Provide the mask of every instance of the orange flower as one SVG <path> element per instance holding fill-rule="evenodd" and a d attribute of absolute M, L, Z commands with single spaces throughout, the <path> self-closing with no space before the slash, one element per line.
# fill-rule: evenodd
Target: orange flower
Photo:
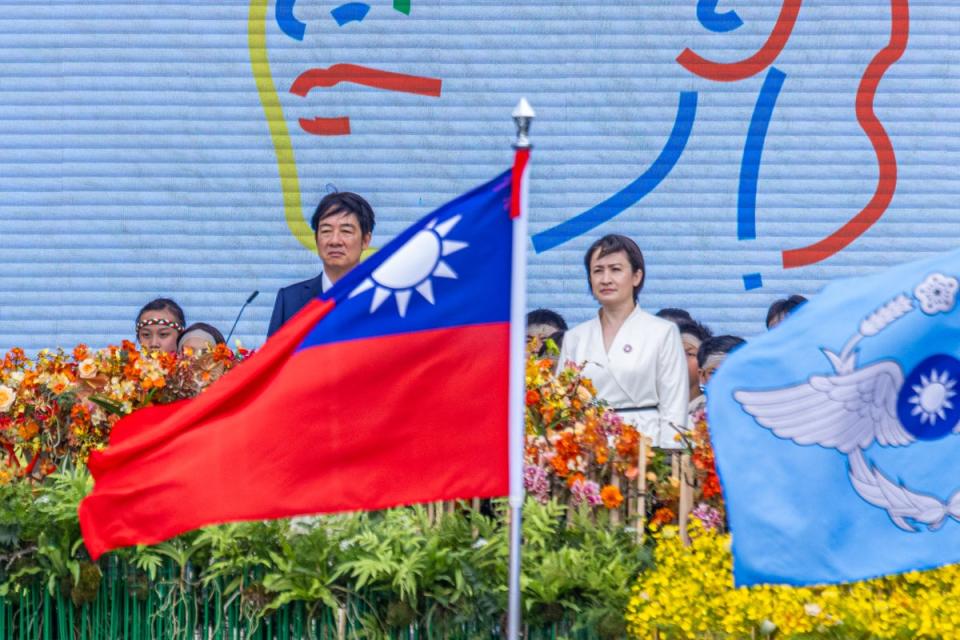
<path fill-rule="evenodd" d="M 231 349 L 225 344 L 217 344 L 212 351 L 214 361 L 221 364 L 226 364 L 231 363 L 234 359 L 234 355 Z"/>
<path fill-rule="evenodd" d="M 651 525 L 661 525 L 673 522 L 676 517 L 672 510 L 666 507 L 662 507 L 655 512 L 650 522 Z"/>
<path fill-rule="evenodd" d="M 86 344 L 79 344 L 74 348 L 73 353 L 73 357 L 76 362 L 81 362 L 89 357 L 89 350 Z"/>
<path fill-rule="evenodd" d="M 71 417 L 74 422 L 81 423 L 89 422 L 91 418 L 90 410 L 85 406 L 78 403 L 73 406 L 71 410 Z"/>
<path fill-rule="evenodd" d="M 568 464 L 566 459 L 560 456 L 555 456 L 550 460 L 550 464 L 558 475 L 564 478 L 569 472 Z"/>
<path fill-rule="evenodd" d="M 527 390 L 526 397 L 526 402 L 527 406 L 532 406 L 538 404 L 540 401 L 540 394 L 535 390 Z"/>
<path fill-rule="evenodd" d="M 607 509 L 614 509 L 620 506 L 624 500 L 619 488 L 612 485 L 607 485 L 601 490 L 600 495 L 601 499 L 604 505 Z"/>
<path fill-rule="evenodd" d="M 606 464 L 608 461 L 608 449 L 605 447 L 599 447 L 595 449 L 595 456 L 597 464 L 602 465 Z"/>
<path fill-rule="evenodd" d="M 39 432 L 39 426 L 34 420 L 20 424 L 17 428 L 17 433 L 22 440 L 32 440 Z"/>
<path fill-rule="evenodd" d="M 620 436 L 617 441 L 616 448 L 618 455 L 622 458 L 628 460 L 633 460 L 638 455 L 639 447 L 639 433 L 634 427 L 623 425 Z"/>
<path fill-rule="evenodd" d="M 557 441 L 555 446 L 558 456 L 566 458 L 574 458 L 581 454 L 581 449 L 575 438 L 574 434 L 568 431 L 562 433 L 561 438 Z"/>
<path fill-rule="evenodd" d="M 540 412 L 542 417 L 545 422 L 550 423 L 553 421 L 555 412 L 554 408 L 548 405 L 540 407 Z"/>
<path fill-rule="evenodd" d="M 567 484 L 568 488 L 573 486 L 577 481 L 585 482 L 585 477 L 583 473 L 577 472 L 567 477 Z"/>
<path fill-rule="evenodd" d="M 143 380 L 141 384 L 142 388 L 146 391 L 152 388 L 160 389 L 166 387 L 166 379 L 160 375 L 155 377 L 148 377 Z"/>
<path fill-rule="evenodd" d="M 722 494 L 721 488 L 717 474 L 713 471 L 709 471 L 703 481 L 702 492 L 704 499 L 708 499 Z"/>

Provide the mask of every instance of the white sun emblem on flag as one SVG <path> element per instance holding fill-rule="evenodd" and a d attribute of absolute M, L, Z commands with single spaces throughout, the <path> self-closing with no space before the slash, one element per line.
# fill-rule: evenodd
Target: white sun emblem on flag
<path fill-rule="evenodd" d="M 926 423 L 935 424 L 937 419 L 946 420 L 945 410 L 954 408 L 950 400 L 957 393 L 953 390 L 956 380 L 951 380 L 947 371 L 938 374 L 937 369 L 933 369 L 929 378 L 921 376 L 920 384 L 911 386 L 915 394 L 909 398 L 908 402 L 915 405 L 911 412 L 913 416 L 919 415 L 921 424 Z"/>
<path fill-rule="evenodd" d="M 372 272 L 371 276 L 362 281 L 350 295 L 352 298 L 370 289 L 375 288 L 370 308 L 371 314 L 393 295 L 396 299 L 397 309 L 401 317 L 405 316 L 413 290 L 431 304 L 435 303 L 431 277 L 457 279 L 456 273 L 442 258 L 469 246 L 466 242 L 444 239 L 462 218 L 459 214 L 437 225 L 436 218 L 416 234 Z"/>

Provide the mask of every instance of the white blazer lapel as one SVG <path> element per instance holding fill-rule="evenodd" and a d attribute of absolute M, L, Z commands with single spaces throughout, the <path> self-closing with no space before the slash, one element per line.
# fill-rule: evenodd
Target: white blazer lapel
<path fill-rule="evenodd" d="M 638 391 L 642 384 L 639 379 L 643 374 L 643 368 L 639 360 L 642 356 L 643 352 L 642 318 L 639 314 L 639 306 L 628 318 L 618 332 L 608 353 L 609 367 L 608 371 L 636 407 L 641 405 Z"/>

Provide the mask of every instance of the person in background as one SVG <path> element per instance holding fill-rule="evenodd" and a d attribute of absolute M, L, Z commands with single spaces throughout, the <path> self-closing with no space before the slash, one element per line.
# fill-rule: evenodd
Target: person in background
<path fill-rule="evenodd" d="M 727 355 L 745 343 L 745 339 L 731 335 L 722 335 L 709 338 L 702 343 L 697 355 L 699 370 L 699 379 L 701 391 L 703 391 L 715 372 L 723 362 Z"/>
<path fill-rule="evenodd" d="M 783 299 L 775 300 L 769 307 L 766 318 L 766 325 L 768 330 L 772 329 L 798 308 L 808 301 L 803 295 L 795 294 Z"/>
<path fill-rule="evenodd" d="M 693 321 L 691 314 L 686 310 L 678 308 L 663 308 L 656 312 L 655 316 L 677 323 L 681 321 Z"/>
<path fill-rule="evenodd" d="M 312 299 L 326 292 L 344 275 L 359 263 L 363 251 L 369 246 L 375 224 L 375 215 L 369 203 L 359 195 L 349 192 L 335 192 L 327 195 L 320 201 L 311 219 L 311 226 L 314 232 L 317 249 L 323 268 L 319 276 L 280 289 L 277 295 L 268 331 L 269 337 Z"/>
<path fill-rule="evenodd" d="M 560 356 L 560 367 L 569 361 L 584 365 L 583 374 L 593 381 L 598 396 L 641 432 L 652 439 L 655 446 L 674 448 L 680 446 L 675 436 L 687 423 L 688 386 L 684 354 L 677 325 L 642 310 L 637 303 L 646 275 L 643 255 L 637 244 L 626 236 L 610 234 L 594 242 L 585 254 L 584 262 L 589 286 L 600 307 L 596 317 L 573 328 L 565 334 Z"/>
<path fill-rule="evenodd" d="M 191 325 L 184 330 L 178 341 L 178 348 L 181 354 L 185 349 L 189 349 L 194 353 L 204 350 L 212 349 L 215 345 L 225 344 L 225 339 L 221 332 L 215 327 L 206 323 L 199 322 Z"/>
<path fill-rule="evenodd" d="M 185 318 L 183 310 L 174 300 L 167 298 L 157 298 L 147 303 L 138 313 L 136 323 L 136 334 L 138 343 L 149 350 L 176 353 L 178 340 L 185 327 Z"/>
<path fill-rule="evenodd" d="M 703 343 L 712 337 L 712 332 L 705 326 L 695 321 L 678 321 L 677 323 L 686 359 L 687 367 L 689 396 L 688 415 L 691 415 L 704 406 L 705 398 L 700 388 L 700 382 L 698 354 L 700 348 Z"/>
<path fill-rule="evenodd" d="M 568 328 L 566 321 L 559 313 L 549 309 L 540 308 L 528 313 L 526 320 L 527 325 L 526 334 L 528 341 L 535 338 L 543 341 L 538 356 L 545 357 L 549 356 L 546 340 L 552 340 L 558 348 L 562 347 L 563 337 Z"/>

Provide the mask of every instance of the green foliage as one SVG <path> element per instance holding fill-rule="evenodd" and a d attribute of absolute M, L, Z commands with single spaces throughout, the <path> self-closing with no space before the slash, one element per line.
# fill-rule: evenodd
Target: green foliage
<path fill-rule="evenodd" d="M 83 546 L 76 514 L 79 503 L 93 485 L 84 470 L 64 471 L 35 486 L 18 483 L 0 487 L 0 598 L 34 585 L 59 592 L 79 606 L 96 598 L 111 557 L 122 561 L 125 590 L 140 601 L 152 593 L 168 598 L 215 598 L 218 604 L 238 600 L 244 616 L 253 621 L 300 602 L 314 618 L 329 610 L 346 610 L 349 619 L 360 622 L 352 632 L 362 637 L 381 637 L 414 624 L 427 624 L 433 629 L 491 629 L 503 624 L 507 597 L 508 533 L 505 504 L 493 501 L 495 516 L 483 515 L 465 506 L 431 517 L 425 507 L 259 522 L 243 522 L 210 527 L 155 545 L 124 548 L 92 564 Z M 609 638 L 621 634 L 629 586 L 650 562 L 650 551 L 637 544 L 629 533 L 585 513 L 571 514 L 555 501 L 543 505 L 531 500 L 524 509 L 523 592 L 526 619 L 535 626 L 575 620 L 574 630 L 595 628 Z"/>

